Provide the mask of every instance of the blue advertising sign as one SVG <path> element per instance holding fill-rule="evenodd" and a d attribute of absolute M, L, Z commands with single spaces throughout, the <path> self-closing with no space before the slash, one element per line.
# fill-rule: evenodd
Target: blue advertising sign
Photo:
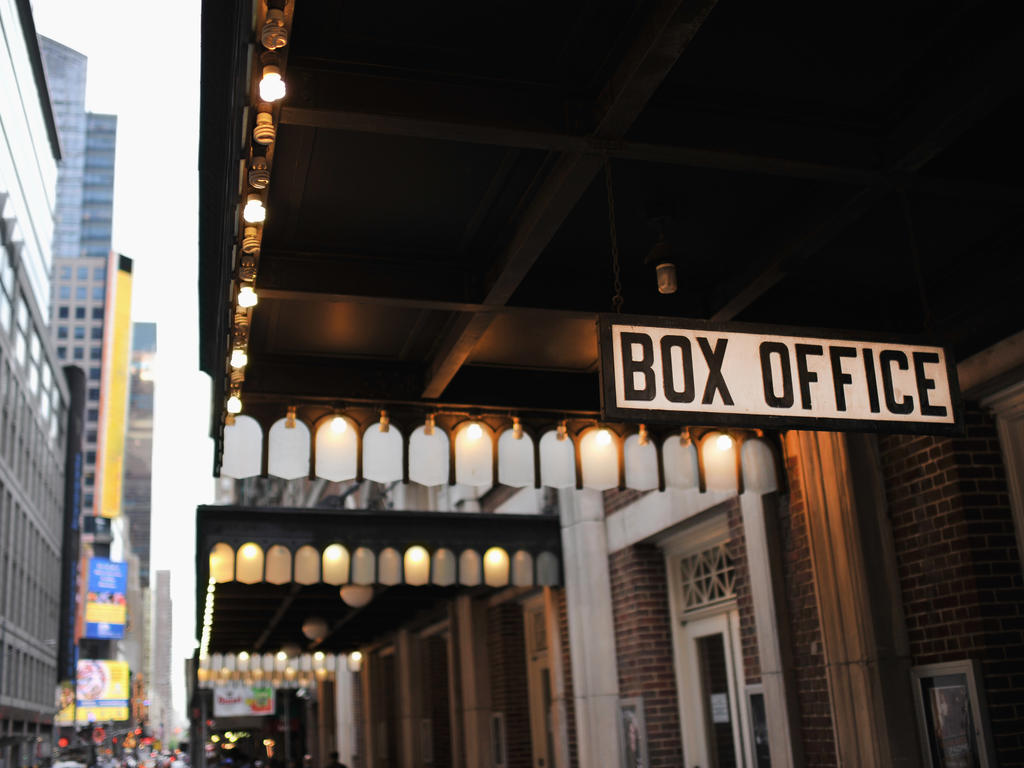
<path fill-rule="evenodd" d="M 85 611 L 85 638 L 120 639 L 124 637 L 127 614 L 126 597 L 127 563 L 113 562 L 105 558 L 90 558 Z"/>

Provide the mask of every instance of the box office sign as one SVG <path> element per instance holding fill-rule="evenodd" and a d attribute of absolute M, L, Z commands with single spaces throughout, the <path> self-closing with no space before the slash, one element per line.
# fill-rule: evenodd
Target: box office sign
<path fill-rule="evenodd" d="M 734 426 L 952 434 L 959 433 L 962 422 L 955 368 L 946 348 L 904 339 L 884 339 L 868 334 L 852 334 L 693 320 L 603 315 L 599 321 L 602 416 L 608 419 Z"/>

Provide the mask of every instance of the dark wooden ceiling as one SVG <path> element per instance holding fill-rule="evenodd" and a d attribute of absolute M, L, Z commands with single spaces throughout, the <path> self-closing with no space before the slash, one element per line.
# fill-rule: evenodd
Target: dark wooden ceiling
<path fill-rule="evenodd" d="M 305 401 L 415 401 L 597 411 L 595 313 L 612 310 L 613 280 L 605 164 L 610 166 L 624 305 L 629 313 L 904 333 L 931 332 L 963 358 L 1022 328 L 1021 74 L 1024 68 L 1021 4 L 991 0 L 777 4 L 716 0 L 447 3 L 343 3 L 290 0 L 293 21 L 260 259 L 244 396 L 247 412 Z M 200 256 L 202 368 L 214 377 L 214 435 L 219 435 L 229 337 L 240 159 L 239 127 L 250 120 L 251 2 L 206 0 L 203 13 Z M 679 271 L 679 293 L 660 296 L 647 255 L 662 231 Z"/>

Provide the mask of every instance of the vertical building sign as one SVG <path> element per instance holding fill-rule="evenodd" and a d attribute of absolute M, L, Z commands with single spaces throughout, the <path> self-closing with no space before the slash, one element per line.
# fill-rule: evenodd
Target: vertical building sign
<path fill-rule="evenodd" d="M 98 516 L 110 518 L 118 517 L 122 510 L 122 485 L 128 398 L 131 328 L 131 316 L 132 261 L 124 256 L 112 254 L 108 274 L 105 334 L 103 349 L 103 378 L 101 392 L 101 416 L 96 473 L 97 486 L 95 498 L 95 509 Z"/>
<path fill-rule="evenodd" d="M 124 637 L 127 616 L 126 597 L 127 575 L 127 564 L 114 562 L 103 558 L 90 558 L 89 562 L 85 612 L 85 638 L 119 639 Z"/>

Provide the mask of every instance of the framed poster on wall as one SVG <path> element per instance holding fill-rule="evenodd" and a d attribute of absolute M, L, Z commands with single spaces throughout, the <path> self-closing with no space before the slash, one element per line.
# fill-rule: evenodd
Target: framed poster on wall
<path fill-rule="evenodd" d="M 649 768 L 647 745 L 647 740 L 643 701 L 642 697 L 622 698 L 619 703 L 621 756 L 620 765 L 624 768 Z"/>
<path fill-rule="evenodd" d="M 923 754 L 930 768 L 994 768 L 993 748 L 981 684 L 980 664 L 974 659 L 913 667 L 911 672 Z"/>

